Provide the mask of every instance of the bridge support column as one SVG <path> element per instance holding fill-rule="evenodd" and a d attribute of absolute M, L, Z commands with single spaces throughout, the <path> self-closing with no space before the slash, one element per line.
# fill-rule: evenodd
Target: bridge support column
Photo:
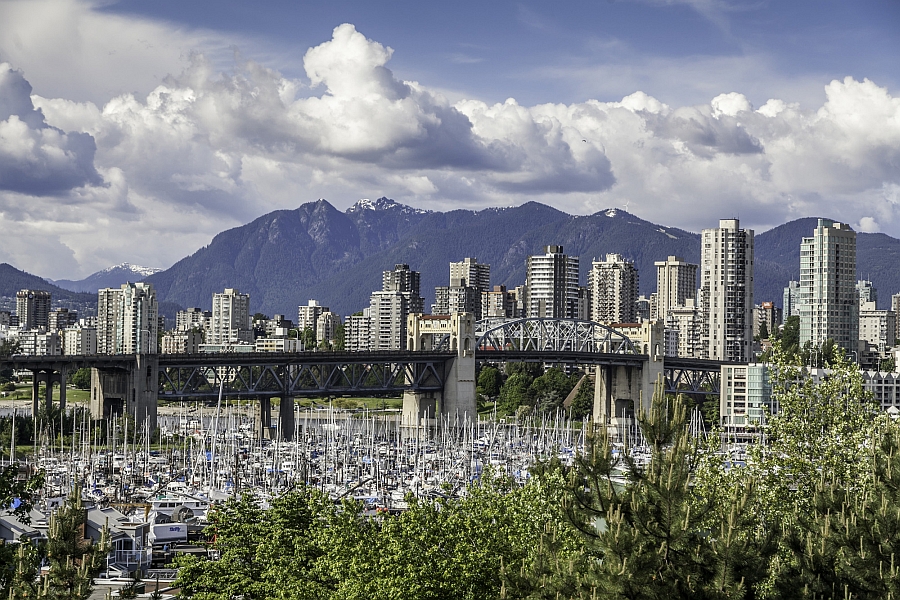
<path fill-rule="evenodd" d="M 646 324 L 642 335 L 645 339 L 633 340 L 648 357 L 648 361 L 641 367 L 602 365 L 596 367 L 594 406 L 593 417 L 595 423 L 607 426 L 610 434 L 616 441 L 627 441 L 637 433 L 637 423 L 635 417 L 641 413 L 649 411 L 656 381 L 664 372 L 664 329 L 661 321 Z"/>
<path fill-rule="evenodd" d="M 255 428 L 257 433 L 261 439 L 270 439 L 271 435 L 271 401 L 269 397 L 259 398 L 259 405 L 255 417 Z"/>
<path fill-rule="evenodd" d="M 416 314 L 409 315 L 407 323 L 407 349 L 413 351 L 432 350 L 444 342 L 456 355 L 443 371 L 443 390 L 423 392 L 412 390 L 404 392 L 403 401 L 402 424 L 407 427 L 419 425 L 422 418 L 434 417 L 438 414 L 462 422 L 465 418 L 474 419 L 477 415 L 474 347 L 475 343 L 475 319 L 472 313 L 456 313 L 446 316 L 436 316 Z"/>
<path fill-rule="evenodd" d="M 32 417 L 33 419 L 37 417 L 39 412 L 39 404 L 40 400 L 39 395 L 39 380 L 37 371 L 32 371 Z"/>
<path fill-rule="evenodd" d="M 65 413 L 66 407 L 66 396 L 67 374 L 67 370 L 64 366 L 59 373 L 59 406 L 61 411 Z"/>
<path fill-rule="evenodd" d="M 279 413 L 279 425 L 281 440 L 286 441 L 292 441 L 294 437 L 295 421 L 295 398 L 290 396 L 280 398 Z"/>
<path fill-rule="evenodd" d="M 92 369 L 90 410 L 94 419 L 107 419 L 113 416 L 126 414 L 135 419 L 139 428 L 148 420 L 151 431 L 157 427 L 158 385 L 158 355 L 138 354 L 130 364 L 113 368 Z"/>

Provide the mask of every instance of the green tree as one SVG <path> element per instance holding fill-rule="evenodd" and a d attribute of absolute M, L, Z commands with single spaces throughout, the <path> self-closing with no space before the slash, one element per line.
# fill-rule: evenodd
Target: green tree
<path fill-rule="evenodd" d="M 249 495 L 230 500 L 210 513 L 207 534 L 211 537 L 210 547 L 219 554 L 219 560 L 211 561 L 193 556 L 181 556 L 176 562 L 180 569 L 175 586 L 181 588 L 182 597 L 200 600 L 230 600 L 236 597 L 252 600 L 276 598 L 317 599 L 330 597 L 332 582 L 322 579 L 316 566 L 317 560 L 323 553 L 317 541 L 333 509 L 329 500 L 308 488 L 280 496 L 272 500 L 271 508 L 265 510 Z"/>
<path fill-rule="evenodd" d="M 759 337 L 761 340 L 765 340 L 769 339 L 769 332 L 767 323 L 763 322 L 760 326 L 759 333 Z"/>
<path fill-rule="evenodd" d="M 759 570 L 763 547 L 744 511 L 753 489 L 750 484 L 716 492 L 728 495 L 728 502 L 719 501 L 697 477 L 705 453 L 697 440 L 689 436 L 686 408 L 678 399 L 666 399 L 659 383 L 649 413 L 639 415 L 639 423 L 650 450 L 649 462 L 639 461 L 632 454 L 615 452 L 606 428 L 599 428 L 588 437 L 585 453 L 577 457 L 567 479 L 563 507 L 568 519 L 581 534 L 586 550 L 576 557 L 560 551 L 550 529 L 536 546 L 549 551 L 509 578 L 508 598 L 658 599 L 663 598 L 743 598 Z"/>
<path fill-rule="evenodd" d="M 534 379 L 530 386 L 529 395 L 537 409 L 542 412 L 552 411 L 561 407 L 564 400 L 577 382 L 577 378 L 569 378 L 562 369 L 555 367 L 548 369 L 540 376 Z"/>
<path fill-rule="evenodd" d="M 317 347 L 316 333 L 309 327 L 305 327 L 302 331 L 300 335 L 300 339 L 303 349 L 308 351 L 313 350 Z"/>
<path fill-rule="evenodd" d="M 560 530 L 565 543 L 573 547 L 578 542 L 574 532 L 566 527 L 557 508 L 560 498 L 561 481 L 557 473 L 554 480 L 535 478 L 520 489 L 509 477 L 486 474 L 480 483 L 469 487 L 465 498 L 429 500 L 409 498 L 409 509 L 398 515 L 386 516 L 376 520 L 359 518 L 359 505 L 347 503 L 325 530 L 330 551 L 327 561 L 331 569 L 331 579 L 339 582 L 334 597 L 349 600 L 428 600 L 432 599 L 491 600 L 500 596 L 502 584 L 501 573 L 504 564 L 515 564 L 529 560 L 534 551 L 534 542 L 547 525 Z"/>
<path fill-rule="evenodd" d="M 86 510 L 81 503 L 81 489 L 76 487 L 63 506 L 51 515 L 45 549 L 49 570 L 37 583 L 29 583 L 39 591 L 36 597 L 57 600 L 85 600 L 91 595 L 93 578 L 103 565 L 105 557 L 109 550 L 109 531 L 105 528 L 98 544 L 84 538 L 84 527 L 86 520 Z M 34 564 L 28 566 L 26 556 L 20 554 L 20 559 L 27 564 L 20 564 L 18 570 L 27 575 L 34 572 Z M 32 554 L 31 559 L 35 559 L 38 555 Z"/>
<path fill-rule="evenodd" d="M 893 355 L 892 355 L 887 358 L 880 361 L 879 366 L 879 370 L 883 372 L 894 372 L 896 367 L 895 361 Z"/>
<path fill-rule="evenodd" d="M 480 369 L 477 380 L 477 393 L 489 398 L 495 398 L 499 395 L 502 384 L 502 376 L 500 372 L 497 368 L 490 366 L 485 366 Z"/>
<path fill-rule="evenodd" d="M 335 331 L 334 345 L 333 350 L 339 352 L 345 350 L 345 326 L 342 322 L 336 326 Z"/>
<path fill-rule="evenodd" d="M 83 368 L 77 370 L 68 380 L 75 388 L 85 390 L 90 388 L 91 380 L 91 368 Z"/>
<path fill-rule="evenodd" d="M 870 600 L 900 597 L 900 566 L 896 563 L 900 552 L 900 477 L 900 433 L 894 423 L 873 438 L 866 467 L 869 486 L 859 486 L 858 482 L 842 481 L 837 477 L 823 472 L 814 492 L 809 510 L 803 510 L 797 504 L 790 515 L 783 542 L 785 550 L 774 565 L 769 592 L 770 597 L 807 599 L 830 598 L 848 598 Z"/>
<path fill-rule="evenodd" d="M 570 407 L 571 411 L 571 418 L 577 420 L 583 420 L 592 417 L 593 414 L 595 390 L 594 383 L 590 376 L 585 374 L 578 385 L 578 390 L 574 398 Z"/>
<path fill-rule="evenodd" d="M 529 391 L 532 380 L 531 376 L 526 372 L 518 372 L 508 376 L 500 391 L 498 405 L 498 409 L 505 414 L 514 414 L 520 406 L 530 404 Z"/>
<path fill-rule="evenodd" d="M 785 321 L 781 335 L 781 346 L 786 354 L 795 354 L 799 351 L 800 345 L 800 318 L 798 315 L 788 316 Z"/>

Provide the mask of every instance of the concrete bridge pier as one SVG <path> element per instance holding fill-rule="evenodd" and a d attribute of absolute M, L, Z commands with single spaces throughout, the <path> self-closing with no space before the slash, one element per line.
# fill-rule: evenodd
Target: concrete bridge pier
<path fill-rule="evenodd" d="M 443 389 L 439 391 L 428 391 L 408 390 L 404 392 L 401 420 L 404 427 L 415 427 L 421 425 L 422 419 L 443 416 L 467 415 L 472 419 L 477 415 L 474 347 L 475 343 L 475 319 L 472 313 L 455 313 L 451 315 L 434 315 L 412 314 L 408 316 L 406 349 L 412 351 L 425 351 L 446 348 L 456 353 L 443 374 Z"/>
<path fill-rule="evenodd" d="M 39 389 L 39 384 L 43 382 L 46 386 L 46 400 L 45 407 L 48 412 L 52 408 L 53 388 L 54 383 L 59 384 L 59 404 L 61 409 L 65 411 L 66 399 L 66 380 L 67 370 L 64 366 L 52 369 L 32 370 L 33 381 L 32 386 L 32 418 L 38 415 L 40 406 Z"/>
<path fill-rule="evenodd" d="M 258 401 L 258 407 L 254 417 L 256 434 L 262 439 L 271 439 L 271 427 L 272 423 L 271 414 L 271 399 L 267 397 L 261 397 Z"/>
<path fill-rule="evenodd" d="M 295 419 L 295 398 L 291 396 L 287 396 L 280 399 L 279 410 L 279 421 L 280 439 L 283 441 L 291 441 L 294 439 Z"/>
<path fill-rule="evenodd" d="M 90 408 L 93 419 L 98 420 L 126 414 L 134 418 L 139 428 L 148 420 L 151 431 L 157 427 L 158 385 L 158 355 L 138 354 L 133 356 L 134 361 L 125 366 L 97 368 L 91 368 L 91 391 Z"/>
<path fill-rule="evenodd" d="M 593 418 L 595 423 L 606 425 L 612 438 L 621 442 L 637 433 L 636 415 L 650 410 L 656 381 L 662 376 L 664 369 L 663 329 L 661 323 L 656 326 L 652 325 L 648 328 L 647 337 L 641 349 L 650 359 L 641 367 L 622 365 L 596 365 L 595 370 L 595 388 Z"/>

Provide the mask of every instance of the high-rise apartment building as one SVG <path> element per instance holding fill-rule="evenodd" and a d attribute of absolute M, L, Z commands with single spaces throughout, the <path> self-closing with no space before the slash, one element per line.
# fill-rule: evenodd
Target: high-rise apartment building
<path fill-rule="evenodd" d="M 859 326 L 859 293 L 856 287 L 856 233 L 848 225 L 820 218 L 812 237 L 804 237 L 801 242 L 800 263 L 800 345 L 810 342 L 815 346 L 820 346 L 829 338 L 849 353 L 858 352 Z"/>
<path fill-rule="evenodd" d="M 800 283 L 796 281 L 789 281 L 788 286 L 784 288 L 783 294 L 782 317 L 783 322 L 786 322 L 789 317 L 794 316 L 799 316 Z"/>
<path fill-rule="evenodd" d="M 344 347 L 346 351 L 355 352 L 371 350 L 371 336 L 370 331 L 371 327 L 370 308 L 365 308 L 361 314 L 355 314 L 347 317 L 345 324 L 345 332 Z"/>
<path fill-rule="evenodd" d="M 477 258 L 466 258 L 462 261 L 450 263 L 450 286 L 471 287 L 476 289 L 478 295 L 490 289 L 490 264 L 478 263 Z"/>
<path fill-rule="evenodd" d="M 591 320 L 601 323 L 634 323 L 636 319 L 636 302 L 638 298 L 638 272 L 633 263 L 620 255 L 611 253 L 606 255 L 605 260 L 594 260 L 588 276 L 588 287 L 590 291 Z"/>
<path fill-rule="evenodd" d="M 311 299 L 306 306 L 298 306 L 298 316 L 297 327 L 301 332 L 308 328 L 315 333 L 317 330 L 317 323 L 320 316 L 324 313 L 329 311 L 329 307 L 323 306 L 316 300 Z"/>
<path fill-rule="evenodd" d="M 867 280 L 857 280 L 856 285 L 860 307 L 865 303 L 877 303 L 877 290 L 872 282 Z"/>
<path fill-rule="evenodd" d="M 253 344 L 253 334 L 250 309 L 250 294 L 243 294 L 233 288 L 226 288 L 223 293 L 213 293 L 210 327 L 207 336 L 206 343 L 215 345 L 246 344 Z"/>
<path fill-rule="evenodd" d="M 157 354 L 158 306 L 155 291 L 151 283 L 127 283 L 118 288 L 106 288 L 98 291 L 97 351 L 101 354 Z"/>
<path fill-rule="evenodd" d="M 563 246 L 545 246 L 545 254 L 528 256 L 526 266 L 526 281 L 523 306 L 524 316 L 531 317 L 558 318 L 573 318 L 577 315 L 578 305 L 579 271 L 579 258 L 565 255 Z"/>
<path fill-rule="evenodd" d="M 859 339 L 868 343 L 875 349 L 881 359 L 886 358 L 890 349 L 894 346 L 897 338 L 896 331 L 896 315 L 893 311 L 885 310 L 877 310 L 875 301 L 870 301 L 860 304 L 859 321 Z"/>
<path fill-rule="evenodd" d="M 439 286 L 435 288 L 435 303 L 432 307 L 432 315 L 450 315 L 456 313 L 465 312 L 474 314 L 476 319 L 480 319 L 482 314 L 481 299 L 481 294 L 476 287 L 470 286 Z"/>
<path fill-rule="evenodd" d="M 407 264 L 397 264 L 393 271 L 383 271 L 383 290 L 374 292 L 370 297 L 369 313 L 370 323 L 370 350 L 388 350 L 405 349 L 406 339 L 407 316 L 412 313 L 424 313 L 424 300 L 420 294 L 420 272 L 412 271 Z"/>
<path fill-rule="evenodd" d="M 778 308 L 773 302 L 763 302 L 753 308 L 753 332 L 754 338 L 762 335 L 763 339 L 768 339 L 782 321 L 782 309 Z"/>
<path fill-rule="evenodd" d="M 703 353 L 702 337 L 703 329 L 703 324 L 700 311 L 694 299 L 687 299 L 684 305 L 673 307 L 668 310 L 665 323 L 666 331 L 676 331 L 677 342 L 676 351 L 673 356 L 688 358 L 700 358 Z"/>
<path fill-rule="evenodd" d="M 331 344 L 334 342 L 338 326 L 342 323 L 339 315 L 330 311 L 326 311 L 320 315 L 316 323 L 316 338 L 319 343 L 324 342 Z"/>
<path fill-rule="evenodd" d="M 48 324 L 48 331 L 59 331 L 64 330 L 68 327 L 77 324 L 78 320 L 78 312 L 67 308 L 59 308 L 49 313 Z"/>
<path fill-rule="evenodd" d="M 703 321 L 702 343 L 705 358 L 733 362 L 748 362 L 751 356 L 752 329 L 754 231 L 747 229 L 742 229 L 738 219 L 719 220 L 719 228 L 703 229 L 701 245 L 701 292 L 700 305 Z"/>
<path fill-rule="evenodd" d="M 49 317 L 51 310 L 51 294 L 47 291 L 24 289 L 16 293 L 16 310 L 20 329 L 27 330 L 41 328 L 45 330 L 49 329 Z"/>
<path fill-rule="evenodd" d="M 680 306 L 685 306 L 687 299 L 696 299 L 698 265 L 690 263 L 677 256 L 668 256 L 665 261 L 658 261 L 654 263 L 657 270 L 657 291 L 655 297 L 655 302 L 651 304 L 652 308 L 650 318 L 665 320 L 670 309 Z"/>
<path fill-rule="evenodd" d="M 76 325 L 71 325 L 62 331 L 62 340 L 63 354 L 68 355 L 92 355 L 97 353 L 97 330 L 93 327 L 83 327 Z"/>
<path fill-rule="evenodd" d="M 510 318 L 519 316 L 517 308 L 516 296 L 515 292 L 507 290 L 506 286 L 493 286 L 492 290 L 481 293 L 482 313 L 482 318 Z"/>
<path fill-rule="evenodd" d="M 204 311 L 198 307 L 191 307 L 176 313 L 176 322 L 175 331 L 188 331 L 196 329 L 205 329 L 209 326 L 212 314 L 211 311 Z"/>

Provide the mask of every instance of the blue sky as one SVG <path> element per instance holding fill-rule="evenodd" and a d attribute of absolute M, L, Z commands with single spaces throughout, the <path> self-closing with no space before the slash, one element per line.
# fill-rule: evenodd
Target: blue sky
<path fill-rule="evenodd" d="M 578 215 L 619 206 L 651 221 L 696 231 L 733 215 L 759 231 L 801 216 L 820 215 L 846 221 L 859 230 L 900 233 L 900 2 L 656 0 L 575 2 L 331 3 L 204 1 L 0 0 L 0 228 L 0 260 L 51 278 L 76 278 L 121 261 L 165 267 L 207 243 L 214 234 L 268 212 L 324 197 L 343 210 L 361 198 L 387 196 L 416 207 L 437 210 L 514 205 L 534 199 Z"/>

